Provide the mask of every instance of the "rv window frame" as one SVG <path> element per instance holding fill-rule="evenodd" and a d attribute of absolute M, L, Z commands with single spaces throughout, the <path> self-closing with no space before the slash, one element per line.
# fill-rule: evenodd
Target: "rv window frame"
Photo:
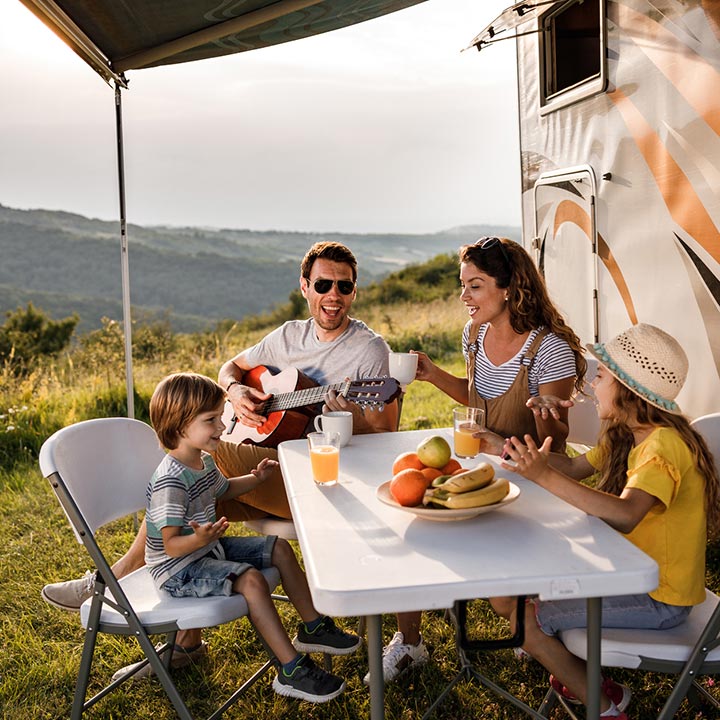
<path fill-rule="evenodd" d="M 549 28 L 551 19 L 563 12 L 573 5 L 591 0 L 569 0 L 552 7 L 538 18 L 539 39 L 538 46 L 539 90 L 539 96 L 540 115 L 543 116 L 592 96 L 605 92 L 608 86 L 607 59 L 607 33 L 606 0 L 592 0 L 598 2 L 599 6 L 600 61 L 599 66 L 599 73 L 551 95 L 547 95 L 547 68 L 555 63 L 554 48 Z"/>
<path fill-rule="evenodd" d="M 566 182 L 588 181 L 590 186 L 590 195 L 587 200 L 591 210 L 590 214 L 591 226 L 591 246 L 593 283 L 592 292 L 592 304 L 593 342 L 599 342 L 600 315 L 598 289 L 599 285 L 597 209 L 598 185 L 597 178 L 593 167 L 588 164 L 574 166 L 560 168 L 540 174 L 533 186 L 532 192 L 533 230 L 533 239 L 531 244 L 534 255 L 534 263 L 540 269 L 541 244 L 540 231 L 538 224 L 538 204 L 537 195 L 540 188 L 559 184 Z"/>

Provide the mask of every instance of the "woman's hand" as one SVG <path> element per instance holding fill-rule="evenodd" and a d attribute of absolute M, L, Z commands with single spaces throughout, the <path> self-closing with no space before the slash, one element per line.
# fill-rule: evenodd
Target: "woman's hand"
<path fill-rule="evenodd" d="M 546 420 L 550 417 L 560 421 L 561 417 L 558 408 L 569 408 L 573 406 L 574 402 L 568 399 L 563 399 L 555 395 L 543 395 L 529 398 L 525 405 L 532 411 L 535 416 Z"/>
<path fill-rule="evenodd" d="M 416 373 L 416 380 L 432 382 L 431 378 L 437 368 L 437 367 L 430 359 L 427 354 L 419 351 L 410 350 L 410 352 L 418 356 L 418 363 Z"/>
<path fill-rule="evenodd" d="M 503 452 L 503 448 L 506 440 L 501 436 L 488 430 L 484 430 L 473 433 L 473 437 L 480 439 L 479 453 L 490 454 L 500 456 Z"/>
<path fill-rule="evenodd" d="M 548 467 L 548 459 L 552 441 L 551 437 L 547 436 L 539 449 L 531 435 L 524 435 L 525 445 L 514 435 L 504 446 L 505 453 L 503 457 L 512 461 L 514 465 L 503 461 L 501 464 L 503 468 L 517 473 L 533 481 L 537 482 Z"/>

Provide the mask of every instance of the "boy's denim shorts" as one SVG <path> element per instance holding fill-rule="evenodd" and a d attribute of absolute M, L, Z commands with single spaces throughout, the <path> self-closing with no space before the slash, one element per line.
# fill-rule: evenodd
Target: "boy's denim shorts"
<path fill-rule="evenodd" d="M 676 606 L 656 601 L 646 593 L 637 595 L 615 596 L 602 598 L 602 627 L 608 628 L 667 629 L 686 621 L 692 606 Z M 585 599 L 569 599 L 556 601 L 533 601 L 538 625 L 545 634 L 552 636 L 563 630 L 587 627 L 587 608 Z"/>
<path fill-rule="evenodd" d="M 221 537 L 219 542 L 226 559 L 219 559 L 211 553 L 189 564 L 163 584 L 162 589 L 174 597 L 186 597 L 231 596 L 234 581 L 247 570 L 251 568 L 261 570 L 271 566 L 271 557 L 277 536 L 255 537 L 233 537 Z"/>

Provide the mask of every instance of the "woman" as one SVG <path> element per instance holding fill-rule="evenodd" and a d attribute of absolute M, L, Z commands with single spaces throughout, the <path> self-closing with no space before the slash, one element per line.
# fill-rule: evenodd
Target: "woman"
<path fill-rule="evenodd" d="M 463 331 L 462 344 L 467 366 L 466 377 L 456 377 L 437 366 L 423 353 L 419 353 L 416 379 L 430 382 L 459 403 L 482 408 L 485 412 L 486 431 L 481 434 L 480 452 L 500 455 L 508 437 L 529 435 L 539 443 L 551 436 L 553 450 L 563 452 L 568 434 L 568 409 L 573 392 L 582 390 L 587 365 L 579 339 L 567 325 L 549 298 L 544 282 L 531 258 L 519 244 L 505 238 L 484 237 L 459 250 L 461 297 L 470 317 Z M 409 667 L 427 662 L 428 655 L 420 634 L 421 612 L 398 614 L 399 630 L 384 650 L 383 671 L 385 682 L 390 682 Z"/>

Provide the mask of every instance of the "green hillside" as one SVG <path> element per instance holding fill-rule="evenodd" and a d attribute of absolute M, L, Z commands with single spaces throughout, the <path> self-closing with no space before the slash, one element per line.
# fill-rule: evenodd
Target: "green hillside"
<path fill-rule="evenodd" d="M 412 263 L 421 263 L 438 254 L 451 252 L 482 234 L 503 234 L 519 240 L 519 228 L 472 226 L 424 235 L 313 233 L 178 227 L 144 227 L 131 224 L 128 228 L 131 302 L 141 317 L 167 317 L 175 331 L 189 332 L 212 328 L 220 319 L 238 320 L 267 311 L 286 301 L 290 292 L 297 287 L 299 261 L 312 242 L 335 239 L 348 245 L 359 259 L 361 285 L 366 285 Z M 56 319 L 76 312 L 81 317 L 80 332 L 98 328 L 103 316 L 118 320 L 122 319 L 121 304 L 119 224 L 59 211 L 11 209 L 0 204 L 0 312 L 12 311 L 31 302 Z"/>

